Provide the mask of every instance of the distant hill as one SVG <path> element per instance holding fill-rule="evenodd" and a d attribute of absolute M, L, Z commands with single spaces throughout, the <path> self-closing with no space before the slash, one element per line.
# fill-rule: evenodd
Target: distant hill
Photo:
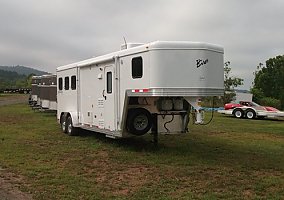
<path fill-rule="evenodd" d="M 14 72 L 18 73 L 20 75 L 25 75 L 27 76 L 31 74 L 39 75 L 43 75 L 48 73 L 46 72 L 34 69 L 29 67 L 21 66 L 17 65 L 19 66 L 0 66 L 0 70 Z"/>
<path fill-rule="evenodd" d="M 24 75 L 20 75 L 16 72 L 1 70 L 0 68 L 0 80 L 3 81 L 14 81 L 19 79 L 23 79 L 27 77 Z"/>
<path fill-rule="evenodd" d="M 2 92 L 6 89 L 11 88 L 9 89 L 26 88 L 30 88 L 31 86 L 31 76 L 28 76 L 32 74 L 37 75 L 43 75 L 48 73 L 46 72 L 27 67 L 21 66 L 0 66 L 0 93 L 2 90 Z"/>
<path fill-rule="evenodd" d="M 29 87 L 29 84 L 27 82 L 27 76 L 22 74 L 23 75 L 20 75 L 16 72 L 1 70 L 0 68 L 0 91 L 2 91 L 8 88 L 25 88 Z"/>

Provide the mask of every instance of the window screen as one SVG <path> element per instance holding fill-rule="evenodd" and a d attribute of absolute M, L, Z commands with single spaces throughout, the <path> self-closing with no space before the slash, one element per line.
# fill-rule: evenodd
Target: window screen
<path fill-rule="evenodd" d="M 137 78 L 141 78 L 143 75 L 143 64 L 142 57 L 136 57 L 132 59 L 132 78 L 136 79 Z"/>
<path fill-rule="evenodd" d="M 65 90 L 69 90 L 69 77 L 65 77 L 64 84 L 64 88 Z"/>
<path fill-rule="evenodd" d="M 76 76 L 71 76 L 71 88 L 72 90 L 76 90 Z"/>
<path fill-rule="evenodd" d="M 112 72 L 107 72 L 107 93 L 112 93 Z"/>
<path fill-rule="evenodd" d="M 59 78 L 58 81 L 58 86 L 59 90 L 62 90 L 63 88 L 63 82 L 62 78 Z"/>

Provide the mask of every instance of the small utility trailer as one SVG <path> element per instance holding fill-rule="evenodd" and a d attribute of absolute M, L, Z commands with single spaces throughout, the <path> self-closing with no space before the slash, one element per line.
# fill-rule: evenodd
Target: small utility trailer
<path fill-rule="evenodd" d="M 272 107 L 266 106 L 261 106 L 253 102 L 249 101 L 239 101 L 239 103 L 231 103 L 225 104 L 224 108 L 226 109 L 222 110 L 218 110 L 219 113 L 227 115 L 231 115 L 237 118 L 245 118 L 249 119 L 260 118 L 260 119 L 267 118 L 277 118 L 284 117 L 284 112 Z"/>
<path fill-rule="evenodd" d="M 78 128 L 81 128 L 102 133 L 111 138 L 118 138 L 143 135 L 149 132 L 160 133 L 183 133 L 187 131 L 189 120 L 189 113 L 192 106 L 196 111 L 196 123 L 202 123 L 202 117 L 198 103 L 199 97 L 210 96 L 223 96 L 224 73 L 223 68 L 223 48 L 217 45 L 197 42 L 157 41 L 146 44 L 124 44 L 120 51 L 63 66 L 57 68 L 57 99 L 58 103 L 57 110 L 57 120 L 61 125 L 62 131 L 70 135 L 77 134 Z"/>

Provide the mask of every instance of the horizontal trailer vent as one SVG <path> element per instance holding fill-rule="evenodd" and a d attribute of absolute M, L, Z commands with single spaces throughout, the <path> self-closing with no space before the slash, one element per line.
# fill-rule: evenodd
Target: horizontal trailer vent
<path fill-rule="evenodd" d="M 99 108 L 104 108 L 104 100 L 106 99 L 102 98 L 98 98 L 98 103 L 97 101 L 98 105 Z"/>

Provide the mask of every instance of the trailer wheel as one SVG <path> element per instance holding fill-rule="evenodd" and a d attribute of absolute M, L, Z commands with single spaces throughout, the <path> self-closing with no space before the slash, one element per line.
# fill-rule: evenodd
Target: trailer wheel
<path fill-rule="evenodd" d="M 78 135 L 77 134 L 77 128 L 73 127 L 72 119 L 71 116 L 68 116 L 67 120 L 66 121 L 66 126 L 67 132 L 66 133 L 70 136 Z"/>
<path fill-rule="evenodd" d="M 237 118 L 242 118 L 244 115 L 244 113 L 242 109 L 236 109 L 233 111 L 233 115 Z"/>
<path fill-rule="evenodd" d="M 246 115 L 245 113 L 246 118 L 250 119 L 254 119 L 256 116 L 256 112 L 255 111 L 251 109 L 247 109 L 246 111 Z"/>
<path fill-rule="evenodd" d="M 137 108 L 135 109 L 130 109 L 128 112 L 127 123 L 127 127 L 128 131 L 134 135 L 140 136 L 146 134 L 151 128 L 153 123 L 152 121 L 152 117 L 149 111 L 143 108 Z"/>
<path fill-rule="evenodd" d="M 60 118 L 60 123 L 62 132 L 65 133 L 67 132 L 66 119 L 65 115 L 63 113 Z"/>

